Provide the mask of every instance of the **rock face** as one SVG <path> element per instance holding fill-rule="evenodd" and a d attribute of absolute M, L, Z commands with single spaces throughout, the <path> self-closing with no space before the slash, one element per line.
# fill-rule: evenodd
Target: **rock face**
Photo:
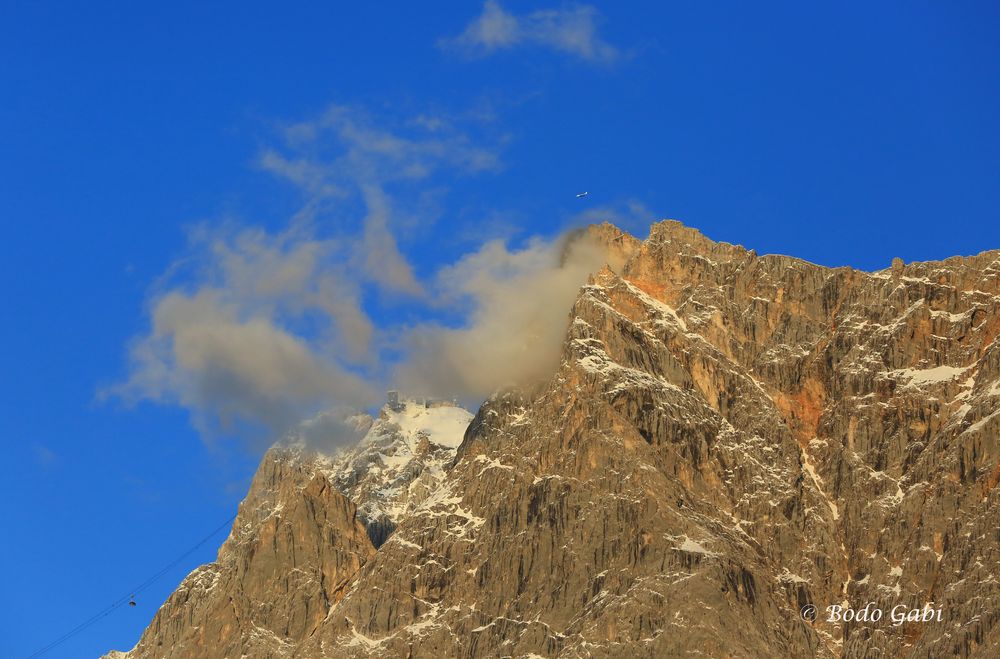
<path fill-rule="evenodd" d="M 476 413 L 452 462 L 407 498 L 418 478 L 391 491 L 391 533 L 376 551 L 349 496 L 373 516 L 371 468 L 344 479 L 345 465 L 386 463 L 369 458 L 374 442 L 338 464 L 277 450 L 267 454 L 218 562 L 193 572 L 162 608 L 129 657 L 663 657 L 693 654 L 716 657 L 997 656 L 1000 652 L 1000 505 L 1000 251 L 930 263 L 902 264 L 874 273 L 825 268 L 784 256 L 765 256 L 710 239 L 676 222 L 662 222 L 642 242 L 606 224 L 589 232 L 610 247 L 620 268 L 601 270 L 582 288 L 570 314 L 560 367 L 547 382 L 495 395 Z M 885 610 L 880 622 L 828 622 L 827 606 L 864 606 Z M 926 622 L 891 623 L 892 607 L 941 610 Z M 818 620 L 802 620 L 800 609 L 815 604 Z"/>

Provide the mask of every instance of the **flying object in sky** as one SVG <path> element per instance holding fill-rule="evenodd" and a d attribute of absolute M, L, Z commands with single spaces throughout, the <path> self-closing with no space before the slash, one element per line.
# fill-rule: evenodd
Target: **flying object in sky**
<path fill-rule="evenodd" d="M 589 192 L 585 191 L 586 192 L 583 192 L 576 194 L 576 198 L 581 198 L 585 197 L 589 195 Z"/>

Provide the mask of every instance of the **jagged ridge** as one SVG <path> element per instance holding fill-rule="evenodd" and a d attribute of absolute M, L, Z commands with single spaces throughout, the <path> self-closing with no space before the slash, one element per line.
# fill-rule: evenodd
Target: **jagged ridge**
<path fill-rule="evenodd" d="M 789 257 L 767 256 L 709 239 L 678 222 L 663 222 L 641 242 L 607 224 L 590 229 L 625 265 L 600 271 L 581 292 L 571 312 L 561 367 L 547 383 L 495 396 L 480 408 L 440 486 L 398 516 L 396 529 L 377 552 L 355 551 L 357 570 L 336 570 L 338 584 L 322 589 L 323 616 L 310 617 L 309 590 L 254 567 L 246 571 L 291 618 L 310 624 L 256 631 L 267 621 L 252 596 L 238 600 L 242 615 L 229 632 L 250 656 L 313 657 L 672 656 L 696 651 L 709 656 L 994 656 L 1000 646 L 996 624 L 1000 466 L 1000 313 L 1000 252 L 891 267 L 875 273 L 825 268 Z M 130 657 L 226 656 L 228 646 L 177 646 L 173 641 L 204 627 L 203 595 L 188 583 L 206 578 L 196 571 L 169 600 Z M 842 625 L 802 621 L 797 612 L 808 601 L 824 606 L 841 602 L 941 606 L 944 620 L 924 624 Z M 247 501 L 257 501 L 298 473 L 325 494 L 323 469 L 306 460 L 278 478 L 266 457 Z M 292 546 L 313 546 L 315 518 L 281 518 Z M 247 565 L 249 546 L 227 542 L 212 573 L 230 574 L 226 561 Z M 323 535 L 325 551 L 339 551 L 359 535 L 360 522 Z M 268 539 L 267 527 L 246 527 L 247 502 L 237 523 L 247 538 Z M 351 502 L 333 491 L 322 503 L 351 512 Z M 310 583 L 330 580 L 322 565 Z"/>

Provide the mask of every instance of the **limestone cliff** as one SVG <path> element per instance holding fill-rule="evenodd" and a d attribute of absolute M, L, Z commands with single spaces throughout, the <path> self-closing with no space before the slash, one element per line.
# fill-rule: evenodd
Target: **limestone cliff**
<path fill-rule="evenodd" d="M 662 222 L 642 242 L 606 224 L 590 231 L 615 253 L 582 289 L 569 315 L 560 368 L 546 382 L 495 395 L 478 410 L 448 470 L 393 522 L 391 534 L 376 552 L 352 503 L 332 487 L 322 460 L 275 450 L 266 457 L 217 563 L 199 569 L 169 598 L 129 657 L 661 657 L 694 654 L 716 657 L 998 656 L 1000 644 L 996 610 L 1000 599 L 1000 340 L 1000 252 L 891 267 L 876 273 L 822 267 L 786 256 L 765 256 L 710 239 L 676 222 Z M 941 618 L 927 622 L 831 623 L 824 618 L 827 605 L 871 602 L 887 610 L 897 605 L 941 608 Z M 820 609 L 817 621 L 803 620 L 799 611 L 809 603 Z"/>

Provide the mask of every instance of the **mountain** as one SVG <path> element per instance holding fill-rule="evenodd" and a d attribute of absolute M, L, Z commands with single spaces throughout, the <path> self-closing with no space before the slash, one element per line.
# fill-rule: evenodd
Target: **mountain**
<path fill-rule="evenodd" d="M 332 458 L 310 450 L 303 435 L 324 421 L 325 414 L 306 422 L 265 455 L 238 514 L 231 534 L 220 550 L 217 561 L 192 572 L 164 604 L 132 652 L 106 655 L 106 659 L 132 659 L 136 657 L 284 657 L 322 621 L 329 607 L 341 599 L 351 576 L 373 555 L 403 515 L 412 510 L 437 487 L 454 458 L 472 414 L 449 403 L 407 400 L 384 406 L 376 420 L 366 415 L 351 418 L 358 430 L 367 430 L 359 445 Z"/>
<path fill-rule="evenodd" d="M 128 657 L 665 657 L 692 654 L 715 657 L 992 657 L 1000 653 L 1000 505 L 1000 251 L 908 265 L 897 259 L 879 273 L 823 267 L 785 256 L 760 256 L 669 220 L 655 225 L 643 242 L 605 223 L 587 232 L 608 247 L 610 263 L 582 287 L 569 313 L 559 366 L 546 382 L 498 393 L 483 404 L 458 442 L 459 418 L 436 444 L 434 427 L 417 421 L 418 406 L 384 410 L 359 447 L 339 459 L 319 458 L 301 450 L 275 449 L 266 455 L 217 562 L 194 571 L 165 603 Z M 829 607 L 864 607 L 885 612 L 880 621 L 829 620 Z M 899 606 L 925 620 L 891 620 Z"/>

